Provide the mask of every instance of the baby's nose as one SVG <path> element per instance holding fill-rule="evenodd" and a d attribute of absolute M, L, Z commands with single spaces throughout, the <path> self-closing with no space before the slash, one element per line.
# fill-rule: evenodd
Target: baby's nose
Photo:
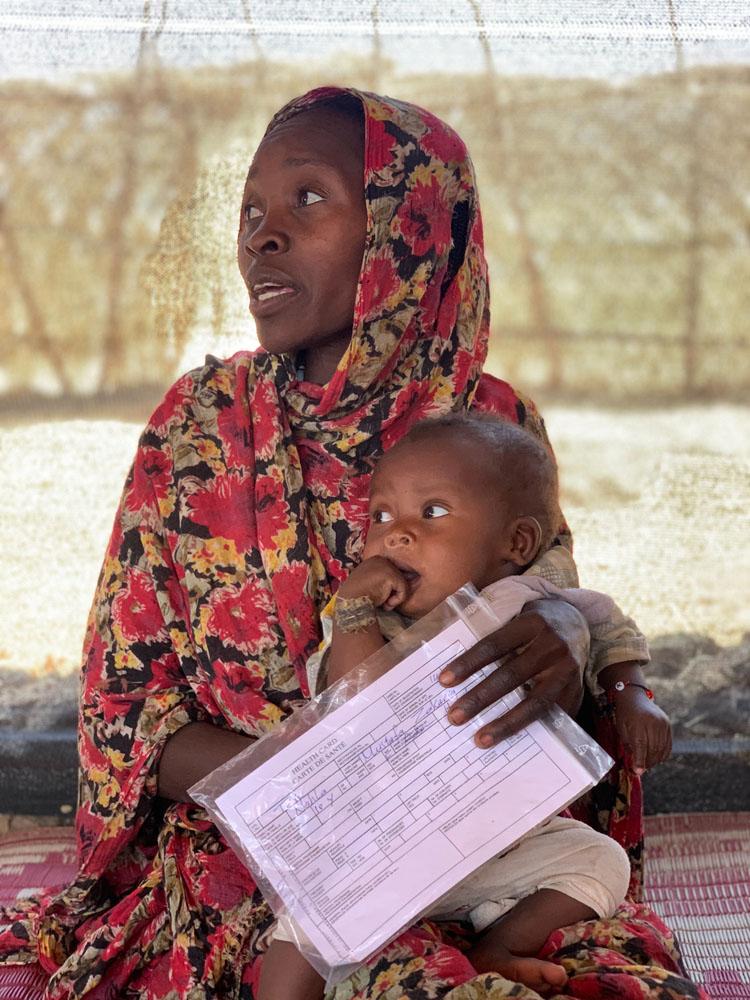
<path fill-rule="evenodd" d="M 408 528 L 401 526 L 394 526 L 386 537 L 386 546 L 392 548 L 394 547 L 407 546 L 413 543 L 414 539 L 414 535 Z"/>

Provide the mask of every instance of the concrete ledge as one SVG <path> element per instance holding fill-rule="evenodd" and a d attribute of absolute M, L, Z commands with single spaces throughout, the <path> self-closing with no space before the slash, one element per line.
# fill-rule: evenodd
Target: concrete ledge
<path fill-rule="evenodd" d="M 9 733 L 0 731 L 0 813 L 24 814 L 31 816 L 65 816 L 74 813 L 77 796 L 77 778 L 78 760 L 75 730 L 43 732 L 24 731 Z"/>
<path fill-rule="evenodd" d="M 645 808 L 648 814 L 677 812 L 750 811 L 750 739 L 701 739 L 675 740 L 672 758 L 647 774 L 644 779 Z M 41 733 L 26 731 L 0 734 L 0 812 L 42 816 L 69 815 L 75 807 L 77 792 L 77 762 L 76 735 L 72 729 Z"/>
<path fill-rule="evenodd" d="M 644 776 L 645 810 L 647 814 L 683 812 L 750 811 L 750 738 L 728 739 L 675 739 L 671 758 Z"/>

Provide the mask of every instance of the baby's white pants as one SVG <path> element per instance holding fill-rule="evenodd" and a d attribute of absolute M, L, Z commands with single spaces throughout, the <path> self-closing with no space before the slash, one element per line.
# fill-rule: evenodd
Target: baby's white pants
<path fill-rule="evenodd" d="M 511 849 L 488 861 L 438 900 L 426 915 L 434 919 L 460 919 L 470 921 L 477 932 L 483 931 L 502 917 L 520 900 L 541 889 L 554 889 L 588 906 L 601 918 L 610 917 L 625 897 L 630 879 L 630 865 L 625 851 L 613 840 L 579 821 L 557 816 L 528 833 Z M 287 941 L 304 946 L 307 938 L 288 914 L 281 914 L 271 939 Z"/>

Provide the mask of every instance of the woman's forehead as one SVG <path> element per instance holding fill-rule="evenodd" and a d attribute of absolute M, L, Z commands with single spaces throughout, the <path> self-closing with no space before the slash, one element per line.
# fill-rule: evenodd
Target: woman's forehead
<path fill-rule="evenodd" d="M 262 140 L 253 159 L 249 173 L 251 180 L 257 170 L 257 165 L 270 153 L 274 159 L 290 160 L 293 166 L 297 162 L 317 162 L 349 172 L 354 166 L 361 175 L 364 168 L 364 132 L 351 118 L 328 107 L 320 108 L 313 107 L 305 110 L 275 126 Z"/>

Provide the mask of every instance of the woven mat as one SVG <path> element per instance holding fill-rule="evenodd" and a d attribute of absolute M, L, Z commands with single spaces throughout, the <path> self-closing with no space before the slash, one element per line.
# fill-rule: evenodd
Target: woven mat
<path fill-rule="evenodd" d="M 750 813 L 711 813 L 652 816 L 646 818 L 646 841 L 648 845 L 645 894 L 647 902 L 660 914 L 679 937 L 688 971 L 717 1000 L 750 1000 Z M 41 831 L 27 831 L 0 839 L 0 905 L 42 887 L 63 884 L 73 871 L 75 856 L 72 829 L 58 828 Z M 40 995 L 43 981 L 34 967 L 0 969 L 0 1000 L 29 1000 Z"/>
<path fill-rule="evenodd" d="M 33 894 L 41 889 L 62 885 L 71 878 L 75 867 L 75 849 L 74 830 L 69 827 L 51 827 L 52 828 L 24 830 L 0 838 L 0 906 L 10 903 L 19 896 L 24 897 Z"/>
<path fill-rule="evenodd" d="M 750 1000 L 750 813 L 720 813 L 659 815 L 646 818 L 646 869 L 645 899 L 677 935 L 689 974 L 704 987 L 714 1000 Z"/>
<path fill-rule="evenodd" d="M 75 845 L 73 829 L 56 827 L 21 831 L 0 838 L 0 906 L 10 903 L 18 897 L 31 895 L 43 888 L 62 885 L 71 878 L 75 868 Z M 37 965 L 0 967 L 0 1000 L 38 1000 L 42 995 L 47 978 Z"/>

